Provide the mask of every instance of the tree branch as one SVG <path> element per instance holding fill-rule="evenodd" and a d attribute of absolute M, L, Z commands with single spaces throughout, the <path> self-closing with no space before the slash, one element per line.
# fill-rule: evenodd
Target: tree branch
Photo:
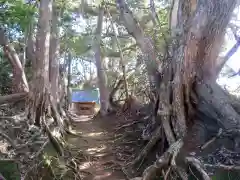
<path fill-rule="evenodd" d="M 233 55 L 238 49 L 240 45 L 240 39 L 239 36 L 236 40 L 237 42 L 235 44 L 227 53 L 223 58 L 219 58 L 219 59 L 216 66 L 216 74 L 219 74 L 222 69 L 226 63 Z M 240 73 L 238 72 L 234 74 L 229 77 L 232 77 L 236 75 Z"/>
<path fill-rule="evenodd" d="M 84 2 L 85 3 L 80 4 L 79 10 L 80 8 L 83 12 L 82 13 L 91 15 L 92 16 L 98 16 L 99 12 L 99 11 L 98 7 L 91 6 Z M 144 28 L 145 28 L 148 23 L 152 20 L 152 13 L 150 13 L 142 17 L 139 23 L 143 29 Z M 118 11 L 116 7 L 116 4 L 112 4 L 108 3 L 106 4 L 110 7 L 109 10 L 110 14 L 113 15 L 118 15 Z M 104 11 L 104 15 L 107 15 L 107 13 L 108 12 Z"/>
<path fill-rule="evenodd" d="M 146 58 L 144 58 L 147 69 L 150 85 L 151 83 L 151 89 L 154 93 L 155 89 L 159 80 L 159 76 L 158 69 L 159 63 L 157 60 L 156 55 L 154 50 L 154 46 L 151 38 L 145 35 L 144 32 L 139 23 L 134 17 L 133 13 L 131 11 L 124 0 L 115 0 L 118 5 L 120 13 L 120 16 L 123 21 L 124 25 L 128 32 L 130 34 L 134 37 L 138 45 L 143 53 L 145 57 Z"/>
<path fill-rule="evenodd" d="M 0 105 L 2 104 L 15 102 L 25 98 L 28 94 L 29 93 L 23 92 L 25 93 L 20 93 L 3 96 L 0 96 Z"/>

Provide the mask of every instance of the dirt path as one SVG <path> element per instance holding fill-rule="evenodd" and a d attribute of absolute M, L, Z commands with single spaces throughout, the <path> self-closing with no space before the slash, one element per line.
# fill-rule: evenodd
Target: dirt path
<path fill-rule="evenodd" d="M 94 119 L 86 117 L 80 117 L 77 121 L 75 125 L 76 130 L 81 132 L 83 138 L 77 137 L 68 137 L 68 143 L 72 144 L 76 149 L 82 150 L 83 154 L 84 154 L 85 160 L 79 165 L 79 169 L 87 174 L 83 179 L 86 180 L 123 180 L 127 179 L 122 171 L 121 171 L 119 163 L 116 159 L 114 154 L 113 147 L 114 133 L 112 133 L 113 127 L 114 129 L 114 124 L 109 121 L 104 120 L 100 119 Z"/>

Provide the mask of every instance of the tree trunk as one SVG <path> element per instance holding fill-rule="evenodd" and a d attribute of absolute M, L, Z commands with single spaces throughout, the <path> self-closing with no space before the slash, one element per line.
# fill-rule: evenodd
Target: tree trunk
<path fill-rule="evenodd" d="M 59 155 L 63 155 L 63 150 L 61 144 L 59 143 L 60 139 L 56 137 L 52 134 L 51 130 L 48 126 L 46 115 L 47 113 L 51 115 L 56 123 L 58 127 L 56 131 L 57 131 L 62 135 L 66 131 L 63 120 L 61 116 L 64 112 L 58 112 L 63 109 L 58 108 L 56 102 L 57 100 L 53 97 L 55 94 L 52 95 L 52 88 L 50 85 L 49 76 L 50 44 L 50 34 L 51 26 L 50 26 L 52 18 L 52 10 L 53 0 L 45 0 L 40 2 L 39 10 L 38 29 L 36 39 L 36 60 L 33 64 L 33 82 L 31 91 L 29 99 L 29 108 L 28 116 L 30 120 L 32 120 L 35 125 L 44 129 L 48 136 L 50 141 L 55 149 L 59 154 Z M 52 60 L 56 62 L 57 58 L 53 56 L 56 54 L 57 48 L 50 52 L 55 54 L 51 56 Z M 53 88 L 57 87 L 56 91 L 58 92 L 58 87 L 54 84 Z M 56 46 L 53 43 L 53 50 Z M 55 69 L 55 64 L 52 62 L 53 66 Z M 55 73 L 54 71 L 50 73 Z"/>
<path fill-rule="evenodd" d="M 95 56 L 97 71 L 98 80 L 98 84 L 100 92 L 100 103 L 101 107 L 100 108 L 100 112 L 102 115 L 106 115 L 108 112 L 110 106 L 109 101 L 109 92 L 107 88 L 106 79 L 103 64 L 103 59 L 101 56 L 101 40 L 102 26 L 104 11 L 103 7 L 99 7 L 99 13 L 97 27 L 95 37 Z"/>
<path fill-rule="evenodd" d="M 70 55 L 66 52 L 64 56 L 65 56 L 64 58 L 64 62 L 61 66 L 60 64 L 59 73 L 59 92 L 60 104 L 62 107 L 63 105 L 65 109 L 69 109 L 67 108 L 68 100 L 67 94 L 68 92 L 67 86 L 68 84 L 68 66 L 69 64 L 67 63 L 72 60 Z"/>
<path fill-rule="evenodd" d="M 28 35 L 27 40 L 26 52 L 26 56 L 27 60 L 31 62 L 32 66 L 32 67 L 36 67 L 36 44 L 33 38 L 33 24 L 31 23 L 29 27 Z"/>
<path fill-rule="evenodd" d="M 72 75 L 71 76 L 72 61 L 71 52 L 68 52 L 67 67 L 68 65 L 68 71 L 67 75 L 68 73 L 67 77 L 68 75 L 67 80 L 68 78 L 67 83 L 67 101 L 66 105 L 68 109 L 69 107 L 70 106 L 72 101 L 71 96 L 71 81 L 72 77 L 71 79 Z"/>
<path fill-rule="evenodd" d="M 50 46 L 49 59 L 49 77 L 51 93 L 53 100 L 55 104 L 59 103 L 59 90 L 58 92 L 59 86 L 59 50 L 60 46 L 59 39 L 59 21 L 60 11 L 57 6 L 58 5 L 54 5 L 53 7 L 51 27 L 52 27 L 51 32 Z"/>
<path fill-rule="evenodd" d="M 124 85 L 126 96 L 126 101 L 128 100 L 129 96 L 128 89 L 128 85 L 126 77 L 126 69 L 124 61 L 124 58 L 121 46 L 120 47 L 120 43 L 118 37 L 117 38 L 118 31 L 116 31 L 117 28 L 112 20 L 111 19 L 111 23 L 112 29 L 114 33 L 115 40 L 118 48 L 118 50 L 120 54 L 120 64 L 122 69 L 123 75 Z M 111 15 L 108 10 L 107 11 L 109 18 L 111 18 Z M 114 41 L 113 42 L 114 44 Z"/>
<path fill-rule="evenodd" d="M 49 57 L 50 35 L 50 23 L 52 15 L 52 0 L 43 0 L 45 1 L 40 1 L 39 11 L 38 28 L 36 39 L 36 64 L 33 64 L 33 69 L 34 73 L 33 78 L 33 86 L 32 93 L 30 99 L 32 100 L 32 104 L 30 104 L 30 117 L 34 122 L 36 125 L 40 126 L 42 119 L 47 111 L 47 107 L 48 107 L 47 103 L 49 103 L 49 95 L 50 91 L 49 86 Z"/>
<path fill-rule="evenodd" d="M 15 93 L 22 92 L 28 92 L 29 90 L 28 84 L 26 78 L 25 73 L 20 60 L 13 46 L 9 43 L 8 39 L 5 34 L 4 30 L 1 27 L 0 29 L 0 42 L 3 47 L 4 54 L 5 54 L 9 61 L 12 67 L 13 79 L 12 84 L 13 82 L 13 87 L 12 91 Z"/>
<path fill-rule="evenodd" d="M 158 88 L 159 100 L 158 115 L 161 119 L 162 125 L 168 142 L 171 146 L 156 162 L 155 164 L 146 169 L 143 175 L 143 180 L 153 179 L 152 175 L 158 171 L 160 171 L 170 164 L 177 172 L 182 179 L 187 179 L 185 168 L 187 162 L 193 165 L 200 173 L 203 179 L 210 179 L 197 161 L 187 157 L 191 152 L 198 153 L 201 146 L 222 128 L 227 131 L 232 131 L 235 129 L 240 129 L 240 116 L 231 105 L 229 97 L 215 82 L 219 69 L 217 60 L 225 30 L 237 1 L 235 0 L 213 0 L 210 2 L 206 0 L 175 0 L 172 8 L 171 17 L 172 43 L 168 50 L 169 57 L 162 63 L 162 75 L 160 85 L 154 84 Z M 140 27 L 138 26 L 124 0 L 117 1 L 121 11 L 121 15 L 124 20 L 124 24 L 127 29 L 136 39 L 142 51 L 147 55 L 152 57 L 151 44 L 151 39 L 144 40 L 144 35 Z M 149 73 L 154 76 L 157 68 L 151 68 L 151 64 L 147 64 Z M 152 58 L 154 64 L 159 65 L 156 59 Z M 239 137 L 234 137 L 237 142 Z M 177 168 L 174 164 L 177 163 Z"/>
<path fill-rule="evenodd" d="M 149 36 L 145 35 L 143 30 L 140 25 L 134 17 L 131 11 L 125 2 L 125 0 L 117 0 L 116 3 L 120 6 L 118 6 L 120 10 L 121 16 L 122 21 L 123 19 L 123 23 L 127 30 L 129 34 L 131 34 L 135 39 L 143 54 L 144 58 L 144 63 L 145 63 L 148 75 L 150 86 L 152 93 L 156 94 L 157 87 L 159 87 L 160 75 L 159 77 L 160 72 L 158 70 L 159 65 L 160 67 L 160 63 L 156 57 L 154 45 L 152 40 Z"/>

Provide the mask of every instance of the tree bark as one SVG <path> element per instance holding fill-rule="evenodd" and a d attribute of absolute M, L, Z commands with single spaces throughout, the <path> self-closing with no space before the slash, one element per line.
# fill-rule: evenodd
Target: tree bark
<path fill-rule="evenodd" d="M 33 24 L 30 24 L 29 29 L 27 40 L 26 51 L 26 57 L 28 61 L 29 59 L 30 63 L 31 61 L 32 67 L 36 67 L 36 43 L 33 37 Z"/>
<path fill-rule="evenodd" d="M 128 88 L 128 84 L 126 78 L 126 69 L 125 65 L 124 60 L 122 49 L 120 45 L 120 44 L 119 40 L 117 36 L 118 32 L 116 31 L 116 27 L 114 25 L 113 21 L 111 20 L 111 23 L 112 29 L 114 33 L 115 40 L 120 54 L 120 62 L 123 74 L 124 85 L 125 89 L 126 97 L 126 101 L 129 97 Z M 109 19 L 110 18 L 112 17 L 111 16 L 108 9 L 107 10 Z"/>
<path fill-rule="evenodd" d="M 68 73 L 67 77 L 68 75 L 67 79 L 68 77 L 67 86 L 67 101 L 66 105 L 68 109 L 72 101 L 71 96 L 71 84 L 72 74 L 71 76 L 72 61 L 71 52 L 68 52 L 67 67 L 68 65 L 68 71 L 67 75 Z"/>
<path fill-rule="evenodd" d="M 173 103 L 177 118 L 181 122 L 177 124 L 179 130 L 176 132 L 181 138 L 184 134 L 182 132 L 178 133 L 182 128 L 182 124 L 184 123 L 188 126 L 191 121 L 195 122 L 194 117 L 191 96 L 193 89 L 199 90 L 199 83 L 203 85 L 205 84 L 204 82 L 212 84 L 215 80 L 217 75 L 216 72 L 216 66 L 219 52 L 221 46 L 219 46 L 222 42 L 226 27 L 230 19 L 231 13 L 236 4 L 236 0 L 227 1 L 223 0 L 219 1 L 215 0 L 210 3 L 204 0 L 199 0 L 188 3 L 179 0 L 177 17 L 178 21 L 175 27 L 180 30 L 178 36 L 180 35 L 177 45 L 173 50 L 173 57 L 174 63 L 173 67 L 175 72 L 173 91 L 175 97 Z M 196 92 L 197 98 L 200 92 Z"/>
<path fill-rule="evenodd" d="M 59 39 L 59 24 L 60 8 L 59 10 L 56 4 L 53 7 L 52 15 L 51 30 L 50 48 L 49 57 L 49 78 L 50 84 L 51 94 L 55 103 L 55 104 L 59 103 L 59 90 L 58 92 L 59 86 L 59 50 L 60 46 Z"/>
<path fill-rule="evenodd" d="M 9 42 L 8 38 L 7 38 L 3 29 L 1 27 L 0 30 L 0 43 L 3 47 L 3 50 L 10 63 L 12 67 L 13 77 L 13 82 L 12 80 L 13 85 L 13 89 L 12 89 L 14 93 L 23 92 L 28 92 L 29 90 L 28 84 L 27 81 L 24 70 L 22 66 L 21 62 L 14 48 Z"/>
<path fill-rule="evenodd" d="M 34 122 L 36 125 L 40 126 L 43 115 L 44 117 L 48 106 L 46 102 L 49 102 L 49 95 L 50 91 L 49 86 L 49 57 L 50 35 L 50 23 L 52 15 L 52 5 L 53 1 L 51 0 L 43 0 L 45 1 L 40 1 L 39 11 L 38 28 L 36 39 L 36 63 L 33 67 L 34 74 L 33 77 L 33 88 L 32 90 L 30 99 L 32 100 L 32 104 L 30 104 L 30 117 Z"/>
<path fill-rule="evenodd" d="M 0 96 L 0 105 L 2 104 L 16 102 L 23 99 L 27 97 L 28 93 L 24 92 L 20 93 L 12 94 L 10 95 Z"/>
<path fill-rule="evenodd" d="M 99 9 L 99 13 L 97 27 L 95 37 L 95 56 L 97 71 L 98 80 L 98 84 L 100 92 L 100 103 L 101 107 L 100 108 L 100 112 L 102 115 L 106 115 L 107 114 L 110 107 L 109 100 L 109 91 L 108 91 L 106 79 L 103 64 L 103 59 L 101 56 L 101 46 L 100 48 L 101 40 L 102 26 L 104 11 L 103 7 L 100 6 Z"/>
<path fill-rule="evenodd" d="M 156 90 L 158 86 L 159 88 L 159 73 L 158 68 L 160 64 L 160 63 L 157 59 L 154 48 L 154 45 L 152 40 L 149 36 L 145 35 L 143 29 L 134 17 L 131 11 L 128 7 L 124 0 L 117 0 L 116 3 L 117 3 L 120 10 L 120 14 L 122 21 L 123 19 L 123 24 L 126 28 L 129 34 L 130 34 L 134 37 L 144 56 L 144 60 L 147 70 L 151 91 L 156 95 Z"/>
<path fill-rule="evenodd" d="M 218 61 L 218 57 L 225 30 L 237 1 L 235 0 L 213 0 L 210 2 L 206 0 L 175 0 L 173 6 L 171 14 L 171 33 L 173 41 L 169 47 L 169 55 L 163 63 L 161 82 L 158 87 L 158 92 L 160 99 L 158 110 L 158 114 L 162 121 L 162 125 L 167 139 L 170 145 L 182 140 L 183 144 L 171 162 L 176 162 L 182 173 L 182 179 L 186 179 L 184 168 L 186 168 L 186 157 L 192 152 L 199 152 L 202 145 L 215 133 L 221 128 L 227 130 L 240 129 L 240 115 L 235 111 L 230 102 L 229 96 L 217 85 L 215 81 L 219 71 Z M 142 51 L 146 54 L 153 57 L 151 38 L 146 40 L 144 34 L 134 19 L 131 12 L 123 0 L 118 0 L 117 2 L 120 8 L 122 18 L 127 29 L 135 38 Z M 153 77 L 159 65 L 156 58 L 152 58 L 153 62 L 156 66 L 154 70 L 149 64 L 149 73 Z M 152 172 L 147 170 L 153 169 L 155 173 L 157 166 L 154 165 L 144 171 L 143 178 L 150 177 Z M 208 177 L 195 161 L 191 161 L 206 180 Z M 161 162 L 156 170 L 162 170 Z M 157 74 L 155 79 L 159 78 Z M 174 165 L 171 163 L 173 167 L 177 167 Z"/>

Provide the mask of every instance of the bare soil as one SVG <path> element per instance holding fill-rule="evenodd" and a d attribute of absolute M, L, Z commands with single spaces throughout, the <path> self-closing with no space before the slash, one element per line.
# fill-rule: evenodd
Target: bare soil
<path fill-rule="evenodd" d="M 76 130 L 81 133 L 81 137 L 68 137 L 67 142 L 74 147 L 76 151 L 80 150 L 85 157 L 85 161 L 82 161 L 81 164 L 78 164 L 81 174 L 85 174 L 83 180 L 123 180 L 127 179 L 126 175 L 122 172 L 121 166 L 125 163 L 126 159 L 122 158 L 119 149 L 124 149 L 125 147 L 120 146 L 117 148 L 116 140 L 117 136 L 116 131 L 116 127 L 119 122 L 116 118 L 116 116 L 101 117 L 99 116 L 93 118 L 81 116 L 74 123 Z"/>

